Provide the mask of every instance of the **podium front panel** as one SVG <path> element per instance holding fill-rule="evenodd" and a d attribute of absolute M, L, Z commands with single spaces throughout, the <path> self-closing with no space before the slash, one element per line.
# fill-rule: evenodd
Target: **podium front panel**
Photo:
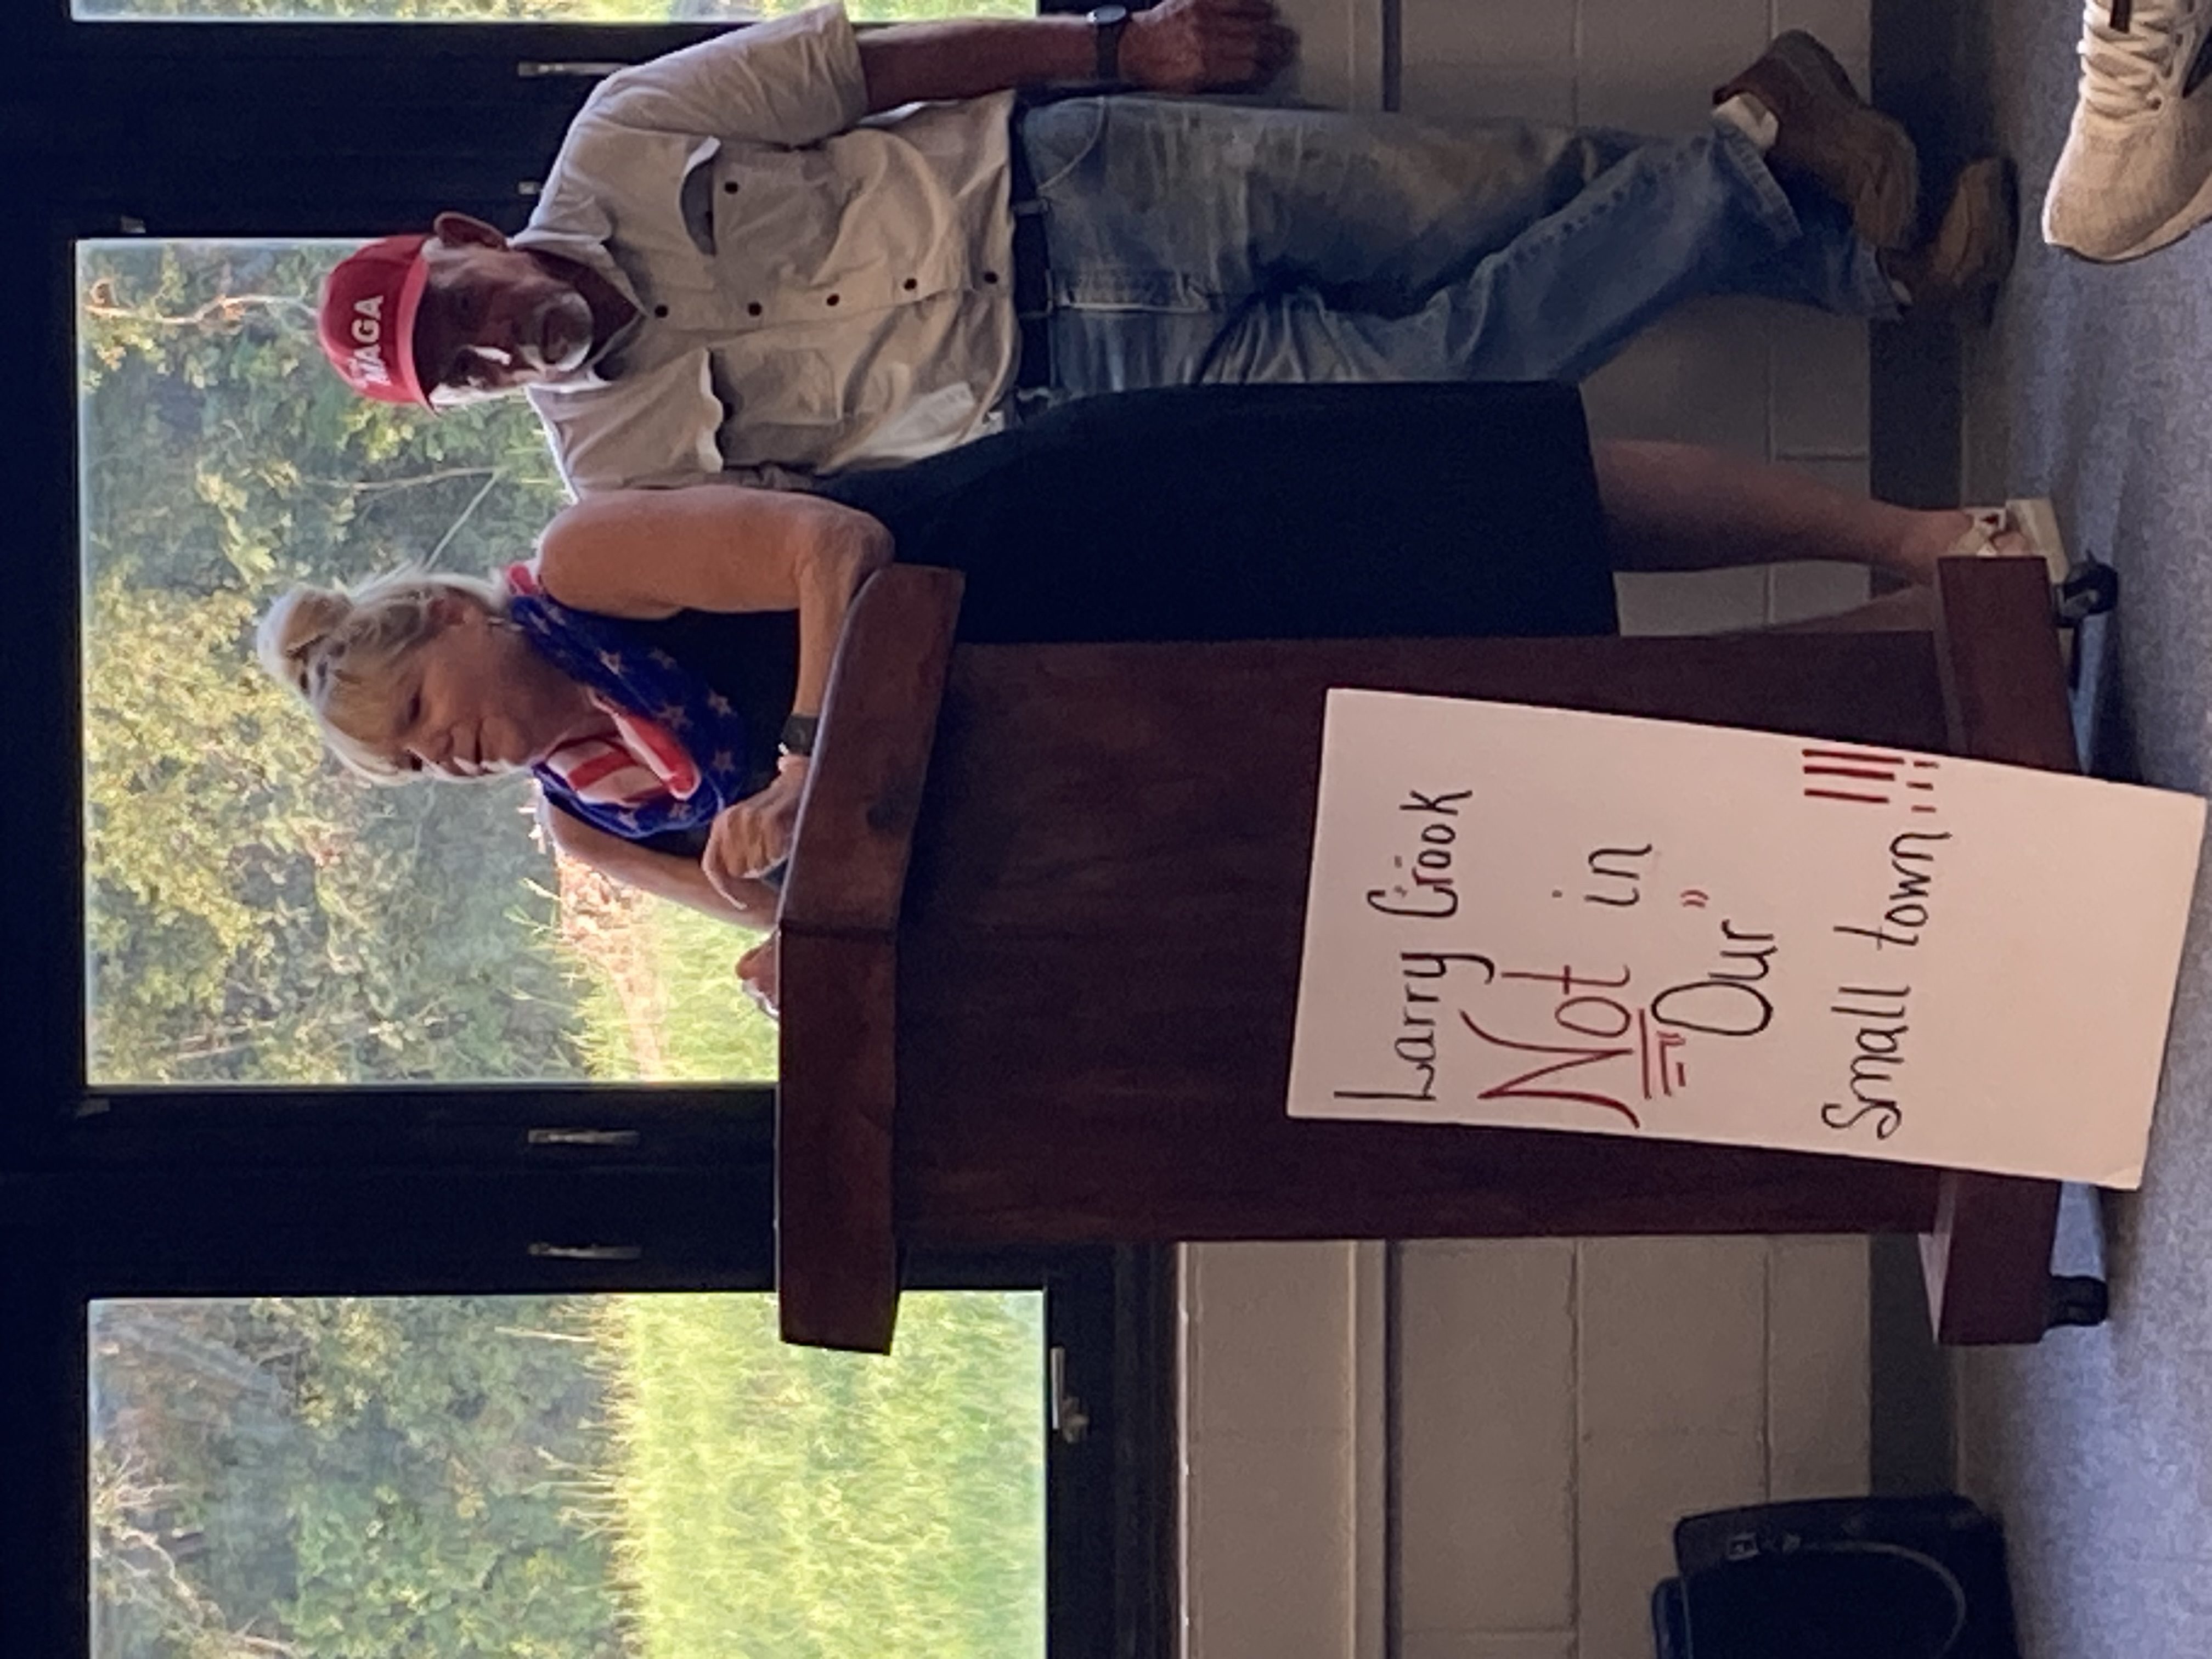
<path fill-rule="evenodd" d="M 1656 638 L 960 647 L 954 655 L 898 925 L 895 1191 L 896 1231 L 908 1243 L 1701 1232 L 1922 1231 L 1935 1216 L 1937 1176 L 1911 1166 L 1592 1135 L 1289 1118 L 1286 1088 L 1326 690 L 1356 686 L 1705 721 L 1885 746 L 1943 750 L 1946 735 L 1936 651 L 1927 634 Z"/>

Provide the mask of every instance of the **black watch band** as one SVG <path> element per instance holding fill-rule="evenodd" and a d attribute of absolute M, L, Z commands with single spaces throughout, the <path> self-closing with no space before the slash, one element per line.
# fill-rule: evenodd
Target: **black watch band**
<path fill-rule="evenodd" d="M 820 722 L 820 715 L 792 714 L 783 724 L 779 740 L 779 754 L 784 757 L 811 757 Z"/>
<path fill-rule="evenodd" d="M 1119 55 L 1120 41 L 1130 19 L 1127 7 L 1120 4 L 1104 4 L 1088 11 L 1086 20 L 1092 27 L 1096 48 L 1096 80 L 1102 84 L 1117 84 L 1121 79 Z"/>

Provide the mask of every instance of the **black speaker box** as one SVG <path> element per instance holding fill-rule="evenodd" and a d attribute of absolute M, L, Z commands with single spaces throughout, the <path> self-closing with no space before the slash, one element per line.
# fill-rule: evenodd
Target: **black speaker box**
<path fill-rule="evenodd" d="M 1679 1577 L 1661 1583 L 1652 1598 L 1655 1635 L 1660 1659 L 2019 1659 L 2000 1528 L 1963 1497 L 1942 1494 L 1911 1498 L 1849 1498 L 1756 1506 L 1694 1515 L 1678 1522 L 1674 1540 Z"/>

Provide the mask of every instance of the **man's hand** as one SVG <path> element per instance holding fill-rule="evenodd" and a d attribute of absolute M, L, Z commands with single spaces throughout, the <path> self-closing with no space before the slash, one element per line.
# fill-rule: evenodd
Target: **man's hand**
<path fill-rule="evenodd" d="M 1124 79 L 1147 90 L 1179 93 L 1254 87 L 1265 83 L 1289 62 L 1297 46 L 1295 33 L 1279 20 L 1273 0 L 1165 0 L 1149 9 L 1132 12 L 1119 46 L 1120 65 Z"/>
<path fill-rule="evenodd" d="M 806 765 L 787 763 L 764 789 L 723 810 L 714 821 L 700 864 L 708 879 L 717 891 L 738 902 L 732 884 L 757 877 L 787 854 L 793 837 L 805 782 Z"/>
<path fill-rule="evenodd" d="M 876 114 L 914 101 L 967 99 L 1011 88 L 1091 82 L 1096 69 L 1096 33 L 1080 15 L 1057 14 L 1047 16 L 969 18 L 897 25 L 860 32 L 858 40 L 867 112 Z M 1119 67 L 1124 80 L 1146 89 L 1170 93 L 1249 88 L 1263 83 L 1291 60 L 1297 46 L 1295 33 L 1279 20 L 1273 0 L 1164 0 L 1147 10 L 1132 12 L 1119 41 Z"/>

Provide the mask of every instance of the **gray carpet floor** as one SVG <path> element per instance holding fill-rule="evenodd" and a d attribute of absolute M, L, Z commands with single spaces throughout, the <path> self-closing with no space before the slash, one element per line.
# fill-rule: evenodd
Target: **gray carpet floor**
<path fill-rule="evenodd" d="M 2046 491 L 2057 497 L 2070 536 L 2120 568 L 2123 603 L 2105 641 L 2112 661 L 2097 769 L 2202 793 L 2212 792 L 2212 229 L 2128 267 L 2093 267 L 2043 248 L 2033 222 L 2063 137 L 2073 96 L 2080 10 L 2066 0 L 1984 0 L 1966 14 L 1963 72 L 1987 88 L 1988 106 L 1973 113 L 2019 162 L 2026 228 L 2021 263 L 1990 331 L 1970 338 L 1965 353 L 1966 479 L 1973 500 Z M 2034 1659 L 2172 1659 L 2212 1654 L 2212 878 L 2201 879 L 2142 1191 L 2124 1195 L 2069 1193 L 2061 1264 L 2089 1267 L 2100 1256 L 2112 1282 L 2113 1316 L 2102 1328 L 2054 1332 L 2038 1348 L 1966 1354 L 1957 1369 L 1960 1483 L 2006 1521 L 2025 1654 Z M 2089 846 L 2055 881 L 2123 879 Z"/>

